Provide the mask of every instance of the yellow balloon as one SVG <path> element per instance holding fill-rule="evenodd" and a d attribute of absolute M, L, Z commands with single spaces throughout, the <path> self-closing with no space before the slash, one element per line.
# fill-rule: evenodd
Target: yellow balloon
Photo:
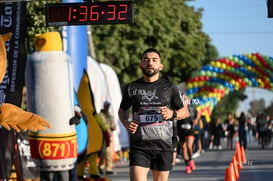
<path fill-rule="evenodd" d="M 218 103 L 221 99 L 221 95 L 219 93 L 216 98 L 217 100 Z"/>
<path fill-rule="evenodd" d="M 210 64 L 213 66 L 215 66 L 215 62 L 213 60 Z"/>
<path fill-rule="evenodd" d="M 233 79 L 229 81 L 231 84 L 235 85 L 236 84 L 235 79 L 234 81 Z"/>
<path fill-rule="evenodd" d="M 259 61 L 254 57 L 252 60 L 255 64 L 259 64 Z"/>
<path fill-rule="evenodd" d="M 250 66 L 246 66 L 245 68 L 249 71 L 251 71 L 252 67 Z"/>
<path fill-rule="evenodd" d="M 193 87 L 192 83 L 189 83 L 185 86 L 189 89 L 191 89 Z"/>
<path fill-rule="evenodd" d="M 262 82 L 260 82 L 260 87 L 263 88 L 264 88 L 264 83 Z"/>
<path fill-rule="evenodd" d="M 250 59 L 252 59 L 252 55 L 250 54 L 245 55 Z"/>
<path fill-rule="evenodd" d="M 221 68 L 225 70 L 227 69 L 227 68 L 226 64 L 222 63 L 221 64 Z"/>
<path fill-rule="evenodd" d="M 198 83 L 197 82 L 193 82 L 192 85 L 193 87 L 197 87 L 198 85 Z"/>
<path fill-rule="evenodd" d="M 257 61 L 259 60 L 255 57 L 257 56 L 252 56 L 251 54 L 251 58 L 253 61 Z"/>
<path fill-rule="evenodd" d="M 202 87 L 205 83 L 205 81 L 199 81 L 198 83 L 198 87 Z"/>

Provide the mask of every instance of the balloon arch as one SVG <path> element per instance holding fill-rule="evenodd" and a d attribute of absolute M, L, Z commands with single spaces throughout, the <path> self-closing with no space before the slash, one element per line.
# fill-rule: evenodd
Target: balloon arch
<path fill-rule="evenodd" d="M 220 100 L 226 95 L 230 92 L 248 87 L 257 87 L 273 91 L 273 58 L 269 56 L 265 56 L 258 53 L 249 54 L 235 55 L 214 60 L 200 69 L 193 73 L 190 79 L 186 83 L 186 95 L 190 98 L 194 100 L 196 104 L 197 110 L 209 120 L 213 109 Z"/>

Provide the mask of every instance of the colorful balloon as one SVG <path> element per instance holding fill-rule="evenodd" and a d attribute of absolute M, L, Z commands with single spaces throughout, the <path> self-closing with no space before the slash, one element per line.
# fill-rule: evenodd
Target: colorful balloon
<path fill-rule="evenodd" d="M 198 99 L 198 105 L 196 105 L 197 110 L 209 120 L 210 120 L 210 116 L 213 109 L 220 100 L 231 91 L 242 89 L 246 87 L 257 87 L 273 91 L 273 57 L 263 55 L 259 53 L 248 54 L 234 55 L 226 57 L 211 61 L 208 65 L 204 65 L 203 67 L 196 71 L 192 73 L 192 77 L 187 81 L 186 86 L 186 94 L 189 98 L 194 99 Z"/>

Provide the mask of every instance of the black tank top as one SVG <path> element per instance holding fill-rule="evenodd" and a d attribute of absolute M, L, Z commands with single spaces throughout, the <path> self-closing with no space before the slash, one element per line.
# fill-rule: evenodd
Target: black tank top
<path fill-rule="evenodd" d="M 183 107 L 183 103 L 182 99 L 181 94 L 178 89 L 173 83 L 166 79 L 161 78 L 154 82 L 146 82 L 141 78 L 129 84 L 124 91 L 122 100 L 120 106 L 121 109 L 128 110 L 132 105 L 133 115 L 133 120 L 139 122 L 139 126 L 135 134 L 130 135 L 130 148 L 149 150 L 164 150 L 173 151 L 173 119 L 167 120 L 163 120 L 163 119 L 160 113 L 159 107 L 166 106 L 173 110 L 177 110 Z"/>

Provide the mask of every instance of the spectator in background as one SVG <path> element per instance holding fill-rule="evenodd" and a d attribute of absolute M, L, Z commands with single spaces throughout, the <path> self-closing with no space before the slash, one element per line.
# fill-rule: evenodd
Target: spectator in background
<path fill-rule="evenodd" d="M 203 131 L 201 133 L 201 140 L 202 150 L 203 148 L 202 152 L 205 151 L 207 151 L 209 146 L 209 125 L 205 117 L 205 116 L 202 115 L 200 119 L 201 119 L 203 127 Z"/>
<path fill-rule="evenodd" d="M 221 143 L 221 139 L 223 132 L 222 124 L 221 123 L 221 119 L 219 118 L 215 118 L 215 117 L 211 119 L 214 119 L 214 121 L 213 121 L 215 124 L 214 128 L 211 133 L 213 136 L 214 134 L 213 144 L 213 148 L 216 149 L 221 150 L 222 148 Z"/>
<path fill-rule="evenodd" d="M 103 171 L 105 168 L 105 174 L 109 174 L 111 175 L 115 174 L 112 170 L 113 164 L 114 146 L 114 142 L 111 140 L 113 139 L 112 136 L 114 130 L 116 130 L 116 126 L 114 118 L 110 113 L 109 110 L 111 104 L 107 101 L 104 102 L 104 107 L 101 111 L 99 115 L 106 128 L 106 134 L 109 134 L 108 138 L 110 138 L 110 140 L 105 140 L 104 143 L 101 153 L 99 161 L 99 170 L 100 174 L 104 174 L 104 171 Z"/>
<path fill-rule="evenodd" d="M 267 144 L 267 132 L 268 128 L 267 128 L 269 120 L 268 118 L 270 118 L 263 112 L 262 112 L 258 114 L 256 122 L 257 123 L 258 139 L 258 143 L 261 144 L 262 148 L 264 148 Z"/>
<path fill-rule="evenodd" d="M 209 124 L 209 134 L 210 132 L 209 140 L 209 149 L 212 149 L 213 147 L 214 133 L 213 131 L 215 130 L 216 119 L 214 118 L 212 118 Z"/>
<path fill-rule="evenodd" d="M 247 142 L 250 143 L 253 141 L 254 126 L 251 119 L 251 115 L 249 113 L 247 116 Z"/>
<path fill-rule="evenodd" d="M 227 114 L 227 117 L 225 121 L 224 121 L 227 125 L 227 148 L 233 149 L 233 140 L 235 132 L 235 120 L 233 116 L 229 111 Z"/>
<path fill-rule="evenodd" d="M 273 120 L 270 120 L 268 124 L 268 142 L 270 149 L 272 146 L 272 139 L 273 125 Z"/>

